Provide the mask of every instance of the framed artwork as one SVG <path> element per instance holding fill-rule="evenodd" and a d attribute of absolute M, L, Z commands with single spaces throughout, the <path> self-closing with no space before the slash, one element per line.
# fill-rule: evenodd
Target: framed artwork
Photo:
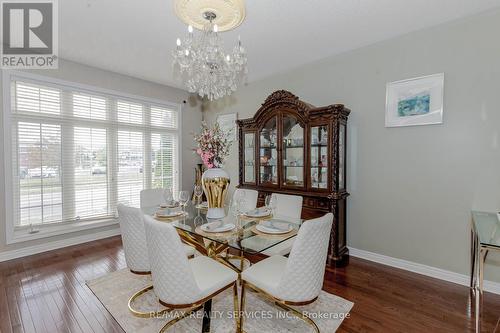
<path fill-rule="evenodd" d="M 237 139 L 237 126 L 236 122 L 237 118 L 237 113 L 233 113 L 229 114 L 223 114 L 217 115 L 216 121 L 224 132 L 230 132 L 229 139 L 229 140 L 234 141 L 238 140 Z"/>
<path fill-rule="evenodd" d="M 437 74 L 410 79 L 388 83 L 386 90 L 386 102 L 385 127 L 394 127 L 424 125 L 439 124 L 443 124 L 443 107 L 444 85 L 444 73 Z"/>

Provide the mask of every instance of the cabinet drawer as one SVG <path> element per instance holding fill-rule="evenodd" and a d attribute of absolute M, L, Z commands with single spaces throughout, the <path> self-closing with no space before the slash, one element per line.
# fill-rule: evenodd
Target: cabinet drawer
<path fill-rule="evenodd" d="M 328 209 L 329 207 L 329 201 L 325 199 L 318 199 L 317 202 L 317 208 L 322 209 Z"/>
<path fill-rule="evenodd" d="M 314 198 L 304 198 L 304 206 L 311 208 L 315 208 L 317 205 L 317 200 Z"/>

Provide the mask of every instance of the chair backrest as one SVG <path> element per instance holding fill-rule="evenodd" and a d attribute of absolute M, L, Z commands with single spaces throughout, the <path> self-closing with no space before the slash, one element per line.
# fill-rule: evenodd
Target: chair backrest
<path fill-rule="evenodd" d="M 149 272 L 150 268 L 148 252 L 146 241 L 143 216 L 144 218 L 144 214 L 140 209 L 118 204 L 117 208 L 123 246 L 127 265 L 130 270 L 137 272 Z"/>
<path fill-rule="evenodd" d="M 245 199 L 243 204 L 241 205 L 240 210 L 243 212 L 247 212 L 252 210 L 256 208 L 257 206 L 258 195 L 258 191 L 254 190 L 246 189 L 236 189 L 233 195 L 233 200 L 243 193 Z"/>
<path fill-rule="evenodd" d="M 333 221 L 333 213 L 328 213 L 322 217 L 304 222 L 299 230 L 288 259 L 285 271 L 277 289 L 278 297 L 283 300 L 293 302 L 304 302 L 312 300 L 319 295 L 323 284 L 330 234 L 331 228 Z"/>
<path fill-rule="evenodd" d="M 161 189 L 146 189 L 141 191 L 140 194 L 140 206 L 141 208 L 158 206 L 164 202 L 163 193 L 164 193 L 164 189 L 159 188 Z"/>
<path fill-rule="evenodd" d="M 150 259 L 152 279 L 155 293 L 160 300 L 168 304 L 180 305 L 193 303 L 199 301 L 201 297 L 201 291 L 197 284 L 181 241 L 180 237 L 174 227 L 167 223 L 156 221 L 149 216 L 145 216 L 145 221 L 146 235 Z"/>
<path fill-rule="evenodd" d="M 276 218 L 277 217 L 297 219 L 300 219 L 302 210 L 303 197 L 302 196 L 273 193 L 272 196 L 276 198 L 277 203 L 275 211 Z"/>

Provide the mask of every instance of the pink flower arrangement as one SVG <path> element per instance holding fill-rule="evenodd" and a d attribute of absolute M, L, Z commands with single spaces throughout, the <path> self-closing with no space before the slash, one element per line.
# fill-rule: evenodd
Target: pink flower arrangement
<path fill-rule="evenodd" d="M 195 149 L 195 153 L 199 155 L 204 165 L 208 168 L 215 168 L 222 167 L 224 160 L 229 154 L 232 141 L 227 140 L 230 133 L 223 132 L 217 122 L 212 128 L 208 127 L 206 123 L 203 122 L 201 128 L 201 134 L 194 134 L 194 140 L 198 146 Z"/>

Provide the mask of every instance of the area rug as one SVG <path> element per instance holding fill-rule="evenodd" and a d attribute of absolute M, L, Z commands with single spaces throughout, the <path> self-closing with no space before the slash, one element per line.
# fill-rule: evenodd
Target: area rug
<path fill-rule="evenodd" d="M 151 284 L 151 277 L 131 274 L 126 268 L 87 282 L 88 286 L 104 306 L 127 333 L 156 333 L 170 320 L 180 313 L 167 314 L 162 318 L 146 319 L 134 317 L 128 310 L 127 303 L 130 296 L 135 292 Z M 243 330 L 248 333 L 257 332 L 271 332 L 275 333 L 296 332 L 314 332 L 311 326 L 276 307 L 256 294 L 249 291 L 246 298 L 245 317 Z M 316 322 L 321 332 L 335 332 L 349 313 L 354 304 L 342 298 L 322 291 L 317 301 L 307 306 L 295 307 L 300 311 L 304 312 Z M 212 304 L 211 332 L 218 333 L 235 332 L 232 288 L 215 297 Z M 200 333 L 203 313 L 200 311 L 170 327 L 169 332 Z M 153 290 L 145 294 L 134 303 L 135 307 L 142 311 L 156 311 L 161 309 Z"/>

